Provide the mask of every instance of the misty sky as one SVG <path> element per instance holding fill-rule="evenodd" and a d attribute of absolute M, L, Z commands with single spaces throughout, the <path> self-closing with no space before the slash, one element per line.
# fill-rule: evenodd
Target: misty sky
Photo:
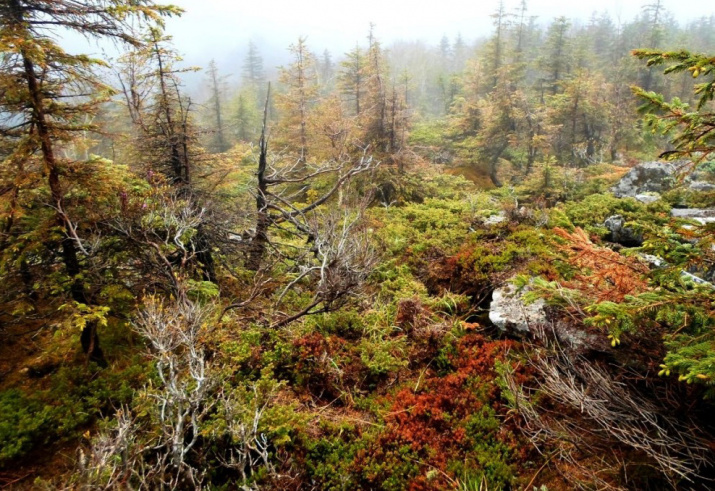
<path fill-rule="evenodd" d="M 262 0 L 258 1 L 224 0 L 173 0 L 187 11 L 182 18 L 169 20 L 168 28 L 181 52 L 185 54 L 188 62 L 205 65 L 206 56 L 216 58 L 220 65 L 233 64 L 230 60 L 242 57 L 249 39 L 260 45 L 262 53 L 269 66 L 271 61 L 283 61 L 286 47 L 300 36 L 307 36 L 310 48 L 320 53 L 327 48 L 337 57 L 359 42 L 363 45 L 370 21 L 375 24 L 377 37 L 386 44 L 399 39 L 410 40 L 421 39 L 435 45 L 445 33 L 452 39 L 459 32 L 469 41 L 491 33 L 491 21 L 489 17 L 498 4 L 498 0 L 359 0 Z M 606 10 L 616 19 L 630 20 L 638 14 L 642 5 L 652 0 L 528 0 L 529 13 L 544 22 L 561 15 L 586 21 L 592 13 Z M 680 22 L 715 12 L 715 6 L 711 0 L 662 0 L 665 6 Z M 505 4 L 509 10 L 517 7 L 518 0 L 506 0 Z"/>
<path fill-rule="evenodd" d="M 377 38 L 386 46 L 397 40 L 422 41 L 435 46 L 444 34 L 452 40 L 460 33 L 467 43 L 490 35 L 493 31 L 491 15 L 495 10 L 499 0 L 332 0 L 158 0 L 180 6 L 186 11 L 182 17 L 167 19 L 167 32 L 172 36 L 177 50 L 184 56 L 184 65 L 206 67 L 210 59 L 215 59 L 222 74 L 231 75 L 236 82 L 250 39 L 258 45 L 268 76 L 275 75 L 276 66 L 291 62 L 287 48 L 301 36 L 305 36 L 310 49 L 319 54 L 328 49 L 336 60 L 359 43 L 365 47 L 370 22 L 375 24 Z M 642 5 L 655 0 L 528 0 L 529 16 L 535 16 L 543 26 L 560 15 L 586 23 L 594 12 L 608 11 L 614 20 L 631 21 L 639 14 Z M 682 23 L 701 16 L 715 14 L 715 5 L 712 0 L 661 0 L 667 11 Z M 97 55 L 101 49 L 95 44 L 89 47 L 81 35 L 66 35 L 62 44 L 71 51 Z M 184 79 L 191 94 L 203 90 L 205 74 L 199 72 L 186 74 Z M 504 0 L 508 11 L 513 11 L 521 0 Z M 113 53 L 112 48 L 104 44 L 104 48 Z"/>

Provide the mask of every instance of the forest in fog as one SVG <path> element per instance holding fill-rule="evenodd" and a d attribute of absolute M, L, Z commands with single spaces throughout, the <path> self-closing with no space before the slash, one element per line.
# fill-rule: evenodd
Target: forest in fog
<path fill-rule="evenodd" d="M 309 31 L 276 53 L 266 31 L 236 51 L 236 39 L 222 39 L 225 50 L 200 48 L 217 39 L 198 39 L 172 25 L 203 7 L 194 1 L 180 7 L 147 0 L 1 0 L 0 10 L 0 283 L 0 489 L 524 490 L 528 491 L 714 489 L 715 475 L 715 10 L 703 3 L 689 20 L 660 0 L 645 0 L 631 19 L 598 9 L 588 18 L 534 15 L 540 0 L 492 1 L 479 22 L 490 30 L 447 31 L 436 44 L 417 30 L 410 40 L 369 22 L 358 39 L 336 39 L 328 49 L 314 45 Z M 195 41 L 189 64 L 181 50 Z"/>

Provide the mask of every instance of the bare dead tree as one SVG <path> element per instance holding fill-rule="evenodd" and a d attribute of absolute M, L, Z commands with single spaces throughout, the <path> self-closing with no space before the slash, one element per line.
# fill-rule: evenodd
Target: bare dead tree
<path fill-rule="evenodd" d="M 365 198 L 357 207 L 347 207 L 341 210 L 335 209 L 314 212 L 306 223 L 313 238 L 313 247 L 305 252 L 305 256 L 295 263 L 296 277 L 283 288 L 276 301 L 276 308 L 280 307 L 286 293 L 307 279 L 313 293 L 311 301 L 301 310 L 291 315 L 282 315 L 282 319 L 274 323 L 272 327 L 281 327 L 304 316 L 336 310 L 342 307 L 347 300 L 358 291 L 377 262 L 378 256 L 370 238 L 370 232 L 363 219 L 363 213 L 371 198 Z"/>
<path fill-rule="evenodd" d="M 256 225 L 248 252 L 246 267 L 256 272 L 261 267 L 269 242 L 269 228 L 286 223 L 292 224 L 295 234 L 303 235 L 309 243 L 314 240 L 306 220 L 307 216 L 334 197 L 342 188 L 356 176 L 373 169 L 377 166 L 365 147 L 359 160 L 353 161 L 347 159 L 316 165 L 310 168 L 300 159 L 291 165 L 281 166 L 275 161 L 269 161 L 268 150 L 267 120 L 270 96 L 270 83 L 265 104 L 262 130 L 259 142 L 259 151 L 256 193 Z M 333 176 L 333 185 L 309 204 L 296 205 L 296 197 L 303 195 L 314 179 L 320 176 Z"/>
<path fill-rule="evenodd" d="M 134 476 L 142 476 L 144 473 L 142 468 L 141 449 L 137 442 L 137 424 L 129 408 L 123 407 L 116 412 L 115 419 L 115 427 L 99 434 L 94 440 L 88 453 L 79 448 L 78 475 L 80 487 L 86 489 L 95 489 L 110 490 L 119 488 Z"/>
<path fill-rule="evenodd" d="M 200 423 L 214 404 L 214 400 L 208 396 L 213 384 L 199 339 L 199 333 L 209 312 L 207 307 L 186 299 L 177 301 L 168 306 L 155 298 L 149 297 L 134 323 L 134 328 L 150 342 L 152 348 L 151 352 L 156 361 L 157 372 L 162 385 L 161 390 L 150 395 L 156 400 L 159 409 L 160 433 L 158 445 L 164 451 L 159 461 L 170 465 L 177 473 L 176 480 L 183 472 L 193 483 L 199 482 L 201 472 L 186 464 L 186 457 L 198 440 L 200 433 Z"/>
<path fill-rule="evenodd" d="M 162 278 L 168 281 L 169 287 L 168 292 L 180 299 L 185 298 L 185 289 L 180 276 L 186 272 L 200 252 L 197 241 L 192 240 L 198 229 L 205 221 L 206 209 L 194 202 L 190 196 L 180 196 L 174 188 L 161 186 L 155 188 L 151 197 L 141 205 L 136 214 L 128 213 L 109 225 L 130 243 L 140 259 L 134 266 L 141 268 L 142 278 Z M 155 289 L 166 290 L 163 282 L 158 282 Z"/>
<path fill-rule="evenodd" d="M 265 433 L 260 431 L 260 425 L 265 411 L 275 399 L 277 386 L 275 386 L 267 393 L 263 393 L 254 382 L 250 387 L 252 397 L 250 403 L 232 394 L 224 394 L 221 401 L 223 411 L 222 415 L 226 422 L 225 432 L 231 443 L 224 454 L 218 456 L 219 462 L 225 467 L 239 472 L 244 482 L 248 481 L 249 477 L 261 467 L 271 474 L 277 472 L 271 460 L 269 449 L 270 443 Z M 242 489 L 258 489 L 244 485 Z"/>
<path fill-rule="evenodd" d="M 155 361 L 160 384 L 156 387 L 146 387 L 143 394 L 145 400 L 154 402 L 154 410 L 149 412 L 149 420 L 142 425 L 138 417 L 133 416 L 129 408 L 124 407 L 117 411 L 115 428 L 99 434 L 87 455 L 80 453 L 80 479 L 83 489 L 116 489 L 122 487 L 144 489 L 200 489 L 205 470 L 198 468 L 190 457 L 201 435 L 201 426 L 216 404 L 215 392 L 216 380 L 205 358 L 199 336 L 211 311 L 211 307 L 190 301 L 185 297 L 168 301 L 155 296 L 144 297 L 144 306 L 132 323 L 134 330 L 148 341 L 148 353 Z"/>

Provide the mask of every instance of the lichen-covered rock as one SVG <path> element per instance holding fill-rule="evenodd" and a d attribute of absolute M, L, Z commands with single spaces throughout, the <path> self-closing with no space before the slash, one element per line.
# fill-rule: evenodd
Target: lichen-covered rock
<path fill-rule="evenodd" d="M 518 291 L 515 286 L 508 284 L 494 291 L 489 314 L 490 321 L 499 329 L 512 335 L 523 336 L 529 336 L 546 344 L 556 342 L 563 348 L 581 352 L 590 351 L 602 351 L 608 348 L 608 342 L 605 336 L 599 336 L 572 322 L 561 320 L 550 320 L 545 303 L 542 299 L 529 303 L 524 300 L 524 294 L 529 291 L 528 287 Z"/>
<path fill-rule="evenodd" d="M 688 219 L 696 221 L 703 225 L 715 222 L 715 208 L 695 209 L 696 208 L 690 209 L 675 208 L 671 210 L 671 215 L 675 218 Z"/>
<path fill-rule="evenodd" d="M 504 212 L 500 212 L 499 214 L 493 215 L 489 217 L 484 220 L 484 226 L 490 227 L 498 225 L 509 220 Z"/>
<path fill-rule="evenodd" d="M 532 332 L 537 326 L 546 324 L 545 302 L 541 300 L 528 304 L 524 302 L 523 295 L 527 289 L 518 292 L 515 286 L 509 284 L 506 286 L 498 289 L 493 292 L 489 315 L 490 321 L 498 328 L 503 331 L 514 331 L 521 334 Z"/>
<path fill-rule="evenodd" d="M 641 234 L 637 232 L 631 227 L 627 227 L 625 219 L 620 215 L 613 215 L 605 220 L 604 227 L 609 230 L 609 233 L 605 240 L 629 247 L 640 247 L 643 243 L 643 238 Z"/>
<path fill-rule="evenodd" d="M 695 181 L 690 183 L 689 190 L 699 192 L 710 192 L 715 191 L 715 184 L 709 182 L 701 181 Z"/>
<path fill-rule="evenodd" d="M 672 189 L 676 182 L 675 175 L 677 168 L 674 164 L 658 161 L 642 163 L 632 168 L 611 190 L 614 195 L 620 198 L 631 197 L 650 192 L 660 193 Z"/>
<path fill-rule="evenodd" d="M 661 195 L 658 193 L 641 193 L 643 194 L 639 194 L 635 195 L 635 199 L 645 204 L 648 204 L 653 203 L 661 199 Z"/>

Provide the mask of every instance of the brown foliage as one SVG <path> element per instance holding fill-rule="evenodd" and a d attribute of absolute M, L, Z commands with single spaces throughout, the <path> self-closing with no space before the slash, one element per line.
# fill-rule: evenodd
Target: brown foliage
<path fill-rule="evenodd" d="M 401 448 L 409 447 L 417 458 L 414 462 L 422 471 L 410 481 L 410 490 L 453 489 L 459 476 L 449 476 L 449 462 L 463 461 L 471 450 L 472 442 L 467 434 L 468 420 L 487 404 L 499 412 L 505 410 L 499 402 L 498 386 L 494 382 L 495 377 L 494 364 L 514 345 L 513 341 L 490 341 L 477 333 L 466 335 L 457 342 L 455 352 L 448 358 L 454 370 L 445 376 L 433 375 L 417 382 L 417 386 L 404 388 L 384 399 L 391 409 L 385 416 L 386 426 L 374 444 L 357 455 L 356 463 L 359 468 L 370 468 L 370 462 L 387 462 L 398 457 Z M 512 449 L 520 447 L 513 432 L 505 425 L 500 425 L 495 438 Z M 368 471 L 367 480 L 377 484 L 383 476 L 370 476 Z M 430 469 L 438 473 L 429 478 L 426 473 Z"/>
<path fill-rule="evenodd" d="M 616 302 L 622 301 L 626 295 L 633 295 L 644 291 L 648 286 L 644 275 L 648 272 L 647 266 L 634 259 L 626 257 L 610 249 L 598 246 L 592 243 L 585 231 L 577 227 L 572 233 L 560 228 L 555 228 L 554 233 L 567 241 L 560 249 L 567 254 L 569 264 L 573 266 L 577 271 L 572 280 L 562 283 L 565 287 L 577 290 L 589 296 L 595 296 L 595 300 L 608 300 Z"/>

